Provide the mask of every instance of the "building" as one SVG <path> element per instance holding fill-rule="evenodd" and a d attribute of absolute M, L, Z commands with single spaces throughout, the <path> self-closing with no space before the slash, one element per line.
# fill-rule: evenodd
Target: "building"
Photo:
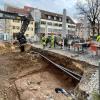
<path fill-rule="evenodd" d="M 84 28 L 82 23 L 76 23 L 76 35 L 80 37 L 81 38 L 83 38 L 83 32 Z"/>
<path fill-rule="evenodd" d="M 53 13 L 41 10 L 43 11 L 41 11 L 42 15 L 40 25 L 40 31 L 41 33 L 45 33 L 49 34 L 53 33 L 57 35 L 58 34 L 62 34 L 62 15 L 60 14 Z M 66 35 L 67 33 L 70 34 L 74 35 L 75 33 L 75 28 L 76 26 L 72 19 L 68 16 L 66 18 L 66 23 L 67 21 L 66 26 L 66 31 L 67 29 Z"/>
<path fill-rule="evenodd" d="M 90 29 L 90 25 L 88 20 L 86 16 L 82 15 L 79 15 L 78 19 L 79 21 L 80 22 L 76 24 L 76 31 L 78 32 L 76 32 L 80 37 L 85 39 L 86 41 L 90 36 L 91 30 Z"/>
<path fill-rule="evenodd" d="M 62 19 L 63 15 L 55 13 L 42 10 L 40 10 L 38 9 L 40 11 L 41 15 L 41 17 L 38 23 L 37 23 L 33 21 L 31 22 L 25 34 L 27 35 L 25 36 L 32 36 L 36 33 L 38 33 L 39 37 L 41 34 L 42 33 L 46 35 L 49 35 L 53 33 L 53 34 L 57 35 L 62 34 Z M 12 34 L 19 32 L 20 28 L 21 22 L 17 20 L 7 20 L 7 25 L 8 23 L 7 27 L 10 27 L 7 29 L 7 33 L 8 32 Z M 68 16 L 66 16 L 66 27 L 67 31 L 66 34 L 69 33 L 67 34 L 75 35 L 76 29 L 76 25 L 72 19 Z M 36 8 L 33 8 L 25 6 L 24 7 L 23 9 L 16 8 L 9 6 L 8 6 L 6 10 L 10 12 L 14 12 L 22 14 L 27 15 L 30 10 L 33 9 L 34 11 L 37 10 Z"/>
<path fill-rule="evenodd" d="M 5 30 L 4 25 L 4 20 L 2 19 L 0 19 L 0 33 L 4 32 L 5 31 L 4 28 Z"/>
<path fill-rule="evenodd" d="M 55 13 L 42 10 L 40 10 L 41 14 L 41 20 L 40 18 L 39 28 L 40 28 L 38 33 L 41 33 L 39 34 L 43 33 L 47 35 L 49 35 L 53 33 L 53 34 L 57 35 L 62 34 L 62 18 L 63 16 L 64 15 L 60 14 Z M 67 31 L 66 34 L 68 34 L 75 35 L 76 31 L 76 25 L 72 19 L 68 16 L 66 16 L 66 27 Z M 24 9 L 27 9 L 25 10 L 30 11 L 28 10 L 32 8 L 25 6 Z M 34 10 L 36 9 L 34 8 L 33 8 Z M 36 25 L 35 28 L 36 30 Z"/>
<path fill-rule="evenodd" d="M 21 25 L 21 21 L 19 20 L 12 20 L 6 19 L 5 22 L 5 29 L 6 33 L 12 34 L 10 35 L 14 38 L 16 35 L 16 33 L 20 32 Z M 6 9 L 6 11 L 11 12 L 18 13 L 22 15 L 27 15 L 28 13 L 28 11 L 24 9 L 12 7 L 11 6 L 7 6 Z M 35 31 L 34 30 L 34 26 L 35 28 L 34 24 L 35 26 L 34 21 L 35 20 L 32 20 L 29 25 L 25 33 L 25 36 L 28 38 L 32 37 L 33 36 L 34 36 Z"/>
<path fill-rule="evenodd" d="M 2 19 L 0 19 L 0 41 L 3 40 L 8 40 L 6 41 L 10 40 L 10 38 L 9 34 L 5 33 L 5 24 L 4 26 L 5 21 Z"/>

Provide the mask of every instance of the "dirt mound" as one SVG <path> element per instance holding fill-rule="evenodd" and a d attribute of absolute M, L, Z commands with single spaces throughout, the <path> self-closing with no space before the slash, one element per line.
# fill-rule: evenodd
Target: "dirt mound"
<path fill-rule="evenodd" d="M 11 52 L 13 48 L 13 45 L 11 43 L 7 42 L 0 42 L 0 54 L 3 54 L 7 52 Z"/>

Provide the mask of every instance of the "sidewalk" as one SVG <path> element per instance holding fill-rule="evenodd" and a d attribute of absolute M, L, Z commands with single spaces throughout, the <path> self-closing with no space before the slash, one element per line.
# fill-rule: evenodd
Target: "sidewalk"
<path fill-rule="evenodd" d="M 47 48 L 46 46 L 45 50 L 49 51 L 63 55 L 77 60 L 84 61 L 88 63 L 93 65 L 98 66 L 98 65 L 100 61 L 100 56 L 93 56 L 88 53 L 78 54 L 76 53 L 72 50 L 64 50 L 57 48 Z M 32 44 L 33 47 L 34 45 L 34 47 L 43 49 L 42 45 L 38 44 Z"/>

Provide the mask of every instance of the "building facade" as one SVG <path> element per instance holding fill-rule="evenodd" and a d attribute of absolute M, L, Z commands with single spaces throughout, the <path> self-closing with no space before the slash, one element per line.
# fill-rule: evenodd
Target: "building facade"
<path fill-rule="evenodd" d="M 5 40 L 9 41 L 10 39 L 10 38 L 9 34 L 5 32 L 5 20 L 1 19 L 0 20 L 0 41 Z"/>
<path fill-rule="evenodd" d="M 82 23 L 76 23 L 76 32 L 77 36 L 80 36 L 78 37 L 83 38 L 83 34 L 84 28 Z"/>
<path fill-rule="evenodd" d="M 36 21 L 31 21 L 30 25 L 29 25 L 27 30 L 25 34 L 28 38 L 28 36 L 30 37 L 34 35 L 35 33 L 39 35 L 43 34 L 48 35 L 52 34 L 52 33 L 56 35 L 62 34 L 62 19 L 63 15 L 55 13 L 42 10 L 38 10 L 41 12 L 41 17 L 38 23 L 34 22 Z M 6 24 L 7 32 L 13 34 L 19 32 L 21 26 L 21 22 L 17 20 L 7 20 Z M 76 25 L 72 19 L 68 16 L 66 16 L 66 32 L 67 30 L 66 34 L 68 34 L 75 35 L 76 31 Z M 33 8 L 25 6 L 24 7 L 23 9 L 16 8 L 8 6 L 6 10 L 10 12 L 14 12 L 22 14 L 27 15 L 31 9 L 35 10 L 35 8 Z"/>
<path fill-rule="evenodd" d="M 11 20 L 7 19 L 5 21 L 5 29 L 6 33 L 12 34 L 11 35 L 13 39 L 16 35 L 16 33 L 20 32 L 21 27 L 21 23 L 22 24 L 20 20 L 13 20 L 9 19 Z M 35 30 L 34 26 L 35 28 L 34 20 L 30 21 L 30 24 L 29 24 L 27 29 L 25 33 L 26 38 L 29 38 L 34 36 L 35 31 L 34 28 Z M 28 11 L 24 9 L 16 8 L 9 6 L 7 6 L 6 9 L 6 11 L 11 12 L 18 13 L 22 15 L 27 15 L 28 13 Z"/>
<path fill-rule="evenodd" d="M 49 34 L 53 33 L 57 35 L 58 34 L 62 34 L 62 15 L 58 14 L 45 11 L 41 11 L 42 15 L 41 14 L 40 28 L 40 32 L 42 33 Z M 75 29 L 76 25 L 75 24 L 69 16 L 67 16 L 66 19 L 66 31 L 67 29 L 66 35 L 67 33 L 70 34 L 74 35 L 75 33 Z"/>

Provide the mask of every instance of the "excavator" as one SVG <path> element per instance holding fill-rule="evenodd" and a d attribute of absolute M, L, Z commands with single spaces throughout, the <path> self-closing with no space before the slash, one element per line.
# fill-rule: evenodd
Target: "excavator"
<path fill-rule="evenodd" d="M 20 30 L 17 34 L 16 36 L 18 41 L 20 45 L 20 49 L 22 53 L 23 52 L 25 51 L 24 47 L 25 49 L 24 45 L 27 41 L 26 40 L 25 35 L 24 35 L 30 22 L 30 21 L 34 19 L 33 17 L 34 15 L 33 14 L 33 10 L 30 11 L 27 15 L 27 16 L 19 14 L 20 13 L 14 13 L 0 10 L 0 19 L 8 19 L 17 20 L 21 20 L 21 24 L 22 22 Z"/>

